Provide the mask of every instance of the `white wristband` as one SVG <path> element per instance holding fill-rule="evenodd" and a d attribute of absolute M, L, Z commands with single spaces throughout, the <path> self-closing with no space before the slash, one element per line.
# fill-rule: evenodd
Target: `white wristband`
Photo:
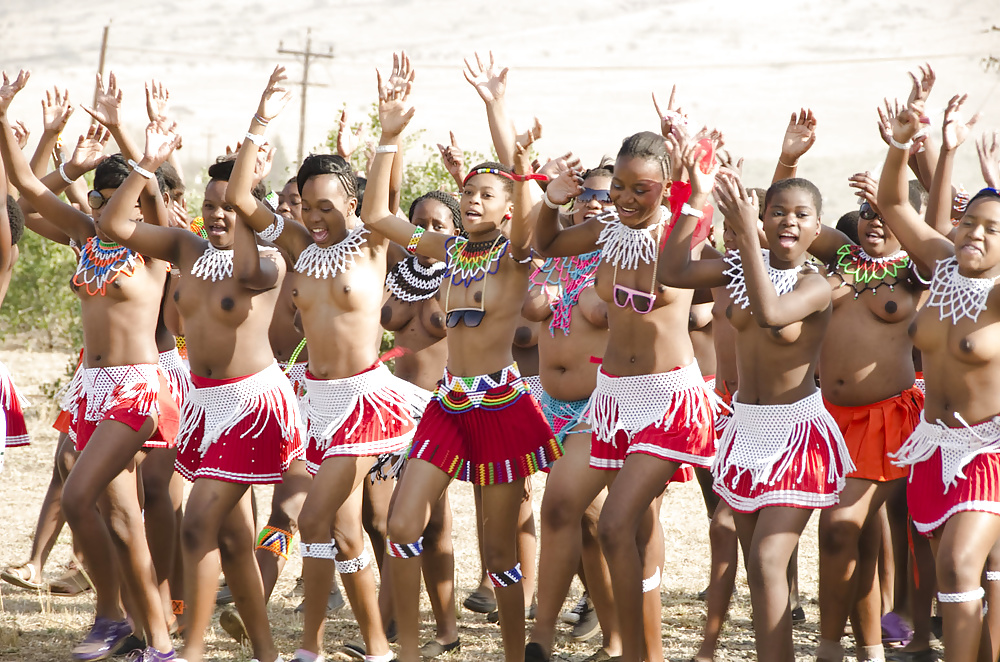
<path fill-rule="evenodd" d="M 246 132 L 246 138 L 257 146 L 259 147 L 263 147 L 266 141 L 265 136 L 258 134 L 254 134 L 250 132 Z"/>
<path fill-rule="evenodd" d="M 893 136 L 890 136 L 890 144 L 897 149 L 909 151 L 913 144 L 913 140 L 903 143 L 898 142 Z"/>
<path fill-rule="evenodd" d="M 129 158 L 128 164 L 134 171 L 142 176 L 147 179 L 152 179 L 155 174 L 139 166 L 137 162 Z"/>
<path fill-rule="evenodd" d="M 75 180 L 69 178 L 64 169 L 65 164 L 61 163 L 58 168 L 58 171 L 63 180 L 69 185 L 73 184 Z"/>
<path fill-rule="evenodd" d="M 553 202 L 549 197 L 546 190 L 546 192 L 543 192 L 542 201 L 550 208 L 556 210 L 560 209 L 562 205 L 559 205 Z"/>
<path fill-rule="evenodd" d="M 375 152 L 376 154 L 389 153 L 398 153 L 398 146 L 390 144 L 391 145 L 377 145 Z"/>
<path fill-rule="evenodd" d="M 688 203 L 683 203 L 681 210 L 681 215 L 688 215 L 699 219 L 703 219 L 705 215 L 703 211 L 691 207 Z"/>

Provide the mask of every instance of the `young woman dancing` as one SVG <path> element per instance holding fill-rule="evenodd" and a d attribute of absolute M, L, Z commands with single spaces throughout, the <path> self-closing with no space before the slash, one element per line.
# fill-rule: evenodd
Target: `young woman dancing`
<path fill-rule="evenodd" d="M 944 622 L 945 659 L 949 662 L 969 662 L 978 658 L 983 628 L 983 575 L 988 555 L 1000 536 L 1000 454 L 1000 364 L 996 353 L 1000 300 L 994 285 L 1000 274 L 1000 245 L 995 238 L 1000 228 L 1000 194 L 989 187 L 972 196 L 950 242 L 931 226 L 947 222 L 951 197 L 950 183 L 955 151 L 967 136 L 975 118 L 966 123 L 957 116 L 966 97 L 954 96 L 946 112 L 941 152 L 930 193 L 927 223 L 923 223 L 907 201 L 906 160 L 915 135 L 922 127 L 923 106 L 917 99 L 892 120 L 890 146 L 878 188 L 877 203 L 885 221 L 909 254 L 923 264 L 934 265 L 929 298 L 909 329 L 914 344 L 921 352 L 927 393 L 921 421 L 897 456 L 900 463 L 911 467 L 907 498 L 911 517 L 919 532 L 930 537 L 936 559 L 939 609 Z M 986 581 L 997 581 L 997 574 L 988 571 Z"/>
<path fill-rule="evenodd" d="M 297 177 L 305 226 L 285 222 L 251 196 L 253 165 L 267 125 L 286 104 L 284 67 L 276 67 L 266 87 L 239 154 L 227 200 L 259 231 L 283 248 L 294 259 L 293 302 L 299 311 L 310 352 L 304 406 L 308 434 L 307 467 L 314 477 L 299 517 L 302 545 L 305 609 L 302 642 L 293 659 L 299 662 L 311 662 L 321 656 L 324 621 L 335 567 L 340 574 L 363 636 L 368 660 L 392 659 L 378 608 L 375 581 L 362 530 L 361 486 L 378 455 L 397 452 L 408 446 L 414 425 L 406 398 L 407 390 L 378 359 L 379 323 L 388 242 L 383 234 L 369 231 L 356 216 L 357 186 L 356 177 L 342 156 L 312 155 L 301 164 Z M 407 81 L 411 75 L 406 57 L 397 59 L 391 81 Z"/>
<path fill-rule="evenodd" d="M 97 594 L 95 623 L 87 637 L 72 650 L 76 660 L 107 659 L 133 629 L 121 607 L 122 579 L 128 584 L 132 620 L 145 635 L 148 646 L 141 654 L 144 661 L 174 659 L 174 654 L 156 584 L 139 505 L 136 455 L 148 441 L 160 446 L 172 445 L 175 430 L 156 430 L 160 414 L 176 410 L 159 367 L 155 331 L 168 265 L 160 260 L 146 257 L 114 242 L 96 226 L 106 209 L 105 204 L 130 173 L 121 155 L 99 160 L 109 134 L 94 127 L 79 142 L 92 144 L 92 163 L 100 162 L 89 198 L 94 218 L 61 201 L 37 179 L 15 141 L 6 111 L 13 98 L 25 85 L 30 74 L 23 70 L 12 83 L 4 73 L 0 96 L 0 154 L 15 186 L 50 223 L 80 246 L 81 256 L 73 281 L 81 301 L 85 354 L 84 392 L 75 420 L 77 449 L 82 451 L 63 488 L 62 509 L 82 552 Z M 148 222 L 161 216 L 159 189 L 150 181 L 136 210 L 137 188 L 128 212 L 132 216 L 141 211 Z M 84 171 L 68 165 L 62 170 L 68 180 L 78 178 Z"/>
<path fill-rule="evenodd" d="M 389 213 L 388 180 L 391 157 L 414 110 L 406 105 L 410 83 L 383 86 L 380 76 L 380 120 L 383 131 L 371 173 L 363 217 L 372 228 L 412 251 L 445 263 L 444 308 L 448 348 L 448 367 L 420 422 L 390 518 L 388 546 L 398 628 L 401 661 L 418 661 L 418 602 L 421 538 L 433 507 L 454 477 L 483 485 L 485 562 L 496 590 L 505 657 L 508 662 L 523 660 L 525 596 L 521 584 L 515 537 L 525 478 L 559 458 L 561 451 L 510 355 L 515 329 L 528 288 L 530 251 L 525 218 L 530 206 L 526 188 L 515 193 L 513 175 L 501 164 L 486 163 L 474 168 L 466 178 L 461 198 L 462 222 L 469 238 L 424 231 Z M 518 162 L 527 170 L 527 155 L 522 149 Z M 510 239 L 500 229 L 510 219 Z"/>
<path fill-rule="evenodd" d="M 732 297 L 728 315 L 737 333 L 738 392 L 733 397 L 733 416 L 723 435 L 713 470 L 716 491 L 733 509 L 737 531 L 746 554 L 758 658 L 788 662 L 794 661 L 787 573 L 789 561 L 813 509 L 833 506 L 843 488 L 845 474 L 854 468 L 836 424 L 824 408 L 814 377 L 821 342 L 831 315 L 831 290 L 817 270 L 806 264 L 806 251 L 820 231 L 820 192 L 807 180 L 789 179 L 771 186 L 765 199 L 764 230 L 771 251 L 762 253 L 757 232 L 758 208 L 735 175 L 723 177 L 719 190 L 720 207 L 736 234 L 737 253 L 723 259 L 691 261 L 689 245 L 699 215 L 690 212 L 704 204 L 714 185 L 718 166 L 704 167 L 705 150 L 696 141 L 685 150 L 684 159 L 692 187 L 692 201 L 668 240 L 660 274 L 666 283 L 694 288 L 727 286 Z"/>
<path fill-rule="evenodd" d="M 595 471 L 577 484 L 578 498 L 589 503 L 605 485 L 611 483 L 599 524 L 600 542 L 608 561 L 622 640 L 622 660 L 638 662 L 647 654 L 661 656 L 663 651 L 643 651 L 643 597 L 645 578 L 636 538 L 642 522 L 651 531 L 655 514 L 651 505 L 683 462 L 709 467 L 715 450 L 712 410 L 687 331 L 693 292 L 659 286 L 656 282 L 660 248 L 671 215 L 661 204 L 670 185 L 668 155 L 662 136 L 647 131 L 626 138 L 616 158 L 610 191 L 614 208 L 577 226 L 560 230 L 554 210 L 582 191 L 577 176 L 567 172 L 549 184 L 536 229 L 536 247 L 545 256 L 581 255 L 600 249 L 601 261 L 596 274 L 596 292 L 607 305 L 609 329 L 607 345 L 591 401 L 589 422 L 593 428 L 589 466 L 613 471 L 605 476 Z M 548 659 L 548 652 L 533 643 L 526 651 L 529 660 Z M 659 576 L 649 578 L 658 587 Z"/>

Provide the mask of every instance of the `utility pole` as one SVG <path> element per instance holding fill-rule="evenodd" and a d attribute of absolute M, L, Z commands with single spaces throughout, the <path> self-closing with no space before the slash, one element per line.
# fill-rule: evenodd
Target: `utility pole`
<path fill-rule="evenodd" d="M 109 32 L 111 22 L 109 19 L 109 23 L 103 28 L 102 40 L 99 59 L 98 74 L 103 75 L 104 71 Z M 95 86 L 94 98 L 92 106 L 96 106 L 97 102 L 97 97 L 98 91 Z"/>
<path fill-rule="evenodd" d="M 301 163 L 303 157 L 306 121 L 307 91 L 309 85 L 326 87 L 322 84 L 309 82 L 308 77 L 311 58 L 323 58 L 334 59 L 332 45 L 326 53 L 316 53 L 311 50 L 311 27 L 307 32 L 305 51 L 299 51 L 284 49 L 283 43 L 279 42 L 278 54 L 292 55 L 303 58 L 303 71 L 301 84 L 301 95 L 300 120 L 297 157 L 297 163 Z"/>

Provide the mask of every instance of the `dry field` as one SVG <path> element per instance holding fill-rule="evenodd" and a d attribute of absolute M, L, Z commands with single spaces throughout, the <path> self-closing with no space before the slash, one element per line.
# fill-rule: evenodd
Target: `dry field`
<path fill-rule="evenodd" d="M 56 434 L 49 426 L 54 412 L 41 389 L 64 376 L 69 354 L 32 352 L 7 346 L 0 355 L 33 405 L 28 414 L 33 446 L 8 451 L 3 476 L 2 520 L 7 531 L 0 561 L 2 566 L 23 561 L 28 553 L 38 508 L 49 478 Z M 663 645 L 667 660 L 687 660 L 697 651 L 705 608 L 696 595 L 707 583 L 709 557 L 707 520 L 697 485 L 690 483 L 671 488 L 664 501 L 662 520 L 667 539 L 667 555 L 662 587 Z M 88 594 L 70 599 L 34 593 L 0 582 L 0 660 L 32 662 L 69 659 L 69 649 L 92 622 L 92 598 Z M 459 602 L 475 587 L 478 579 L 475 538 L 466 532 L 474 531 L 472 490 L 466 485 L 457 483 L 451 488 L 455 517 L 454 534 L 458 573 L 457 584 Z M 815 601 L 817 589 L 816 516 L 804 535 L 800 559 L 800 587 L 808 622 L 794 631 L 800 659 L 809 659 L 817 637 L 818 608 Z M 302 561 L 294 554 L 278 583 L 269 610 L 279 649 L 287 655 L 296 648 L 300 619 L 292 611 L 298 601 L 281 597 L 291 588 Z M 748 594 L 742 569 L 737 592 L 717 660 L 754 659 Z M 460 659 L 503 660 L 498 629 L 480 616 L 459 608 L 459 628 L 463 645 Z M 215 623 L 209 640 L 211 661 L 249 660 L 251 652 L 238 646 Z M 328 623 L 326 639 L 328 650 L 333 650 L 340 642 L 359 638 L 350 610 L 346 608 Z M 596 650 L 596 640 L 578 645 L 568 638 L 568 631 L 557 639 L 558 660 L 582 660 Z M 70 536 L 65 528 L 45 570 L 47 578 L 55 578 L 70 559 Z M 429 606 L 424 598 L 424 635 L 434 636 Z M 536 516 L 544 489 L 544 479 L 538 476 L 534 481 Z M 259 491 L 260 504 L 270 503 L 269 488 Z M 579 596 L 580 586 L 573 586 L 572 597 Z"/>

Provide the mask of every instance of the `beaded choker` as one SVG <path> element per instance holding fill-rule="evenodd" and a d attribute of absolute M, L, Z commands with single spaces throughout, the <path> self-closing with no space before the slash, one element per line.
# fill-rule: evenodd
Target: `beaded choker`
<path fill-rule="evenodd" d="M 583 255 L 548 259 L 531 275 L 531 283 L 540 287 L 546 292 L 552 312 L 549 327 L 550 335 L 554 335 L 557 329 L 568 335 L 572 318 L 573 307 L 577 304 L 582 291 L 594 284 L 597 268 L 601 260 L 601 251 L 594 251 Z"/>
<path fill-rule="evenodd" d="M 640 262 L 651 264 L 658 255 L 658 248 L 654 233 L 669 215 L 669 211 L 661 206 L 659 219 L 656 223 L 644 228 L 633 228 L 621 222 L 616 210 L 613 208 L 595 217 L 604 224 L 596 244 L 601 245 L 602 259 L 621 269 L 636 269 Z"/>
<path fill-rule="evenodd" d="M 894 286 L 903 278 L 911 263 L 907 253 L 901 250 L 887 257 L 877 258 L 869 256 L 860 246 L 845 243 L 837 252 L 838 258 L 835 271 L 844 283 L 852 287 L 855 299 L 866 290 L 870 290 L 874 296 L 880 286 L 886 285 L 893 291 Z M 852 276 L 852 283 L 848 284 L 844 278 L 845 274 Z M 893 282 L 885 282 L 888 277 Z"/>
<path fill-rule="evenodd" d="M 191 275 L 206 281 L 216 282 L 233 276 L 233 257 L 234 253 L 232 249 L 221 250 L 208 243 L 204 252 L 195 262 L 191 269 Z"/>
<path fill-rule="evenodd" d="M 370 232 L 358 220 L 356 225 L 350 230 L 345 238 L 336 244 L 323 248 L 313 243 L 303 250 L 295 264 L 295 270 L 307 276 L 324 279 L 329 278 L 334 278 L 354 266 L 354 257 L 364 255 L 361 247 L 365 240 L 365 236 Z"/>
<path fill-rule="evenodd" d="M 114 282 L 121 273 L 129 277 L 134 273 L 136 266 L 144 264 L 143 256 L 117 243 L 101 241 L 97 236 L 92 236 L 86 241 L 81 249 L 78 265 L 72 281 L 78 287 L 85 287 L 88 295 L 105 294 L 107 285 Z"/>
<path fill-rule="evenodd" d="M 930 288 L 930 297 L 925 306 L 939 308 L 939 319 L 943 321 L 950 317 L 954 325 L 965 316 L 975 322 L 982 311 L 986 309 L 986 301 L 998 277 L 990 278 L 967 278 L 958 273 L 958 261 L 954 256 L 937 262 Z"/>
<path fill-rule="evenodd" d="M 416 302 L 426 300 L 434 296 L 443 281 L 447 267 L 443 262 L 436 262 L 425 268 L 414 256 L 409 256 L 395 264 L 386 277 L 386 285 L 390 293 L 399 300 L 406 302 Z"/>
<path fill-rule="evenodd" d="M 446 265 L 451 278 L 451 285 L 471 286 L 472 282 L 480 280 L 488 274 L 495 274 L 499 268 L 500 259 L 508 249 L 509 241 L 501 233 L 494 240 L 479 242 L 470 242 L 466 238 L 457 236 L 448 239 L 446 243 Z"/>
<path fill-rule="evenodd" d="M 729 290 L 733 303 L 744 309 L 749 306 L 749 299 L 747 293 L 745 275 L 740 254 L 736 251 L 728 251 L 724 259 L 730 268 L 723 273 L 730 277 L 730 281 L 725 288 Z M 791 269 L 778 269 L 771 266 L 769 262 L 769 251 L 764 248 L 761 252 L 769 279 L 774 286 L 778 296 L 791 292 L 797 282 L 799 273 L 802 269 L 802 265 Z"/>

